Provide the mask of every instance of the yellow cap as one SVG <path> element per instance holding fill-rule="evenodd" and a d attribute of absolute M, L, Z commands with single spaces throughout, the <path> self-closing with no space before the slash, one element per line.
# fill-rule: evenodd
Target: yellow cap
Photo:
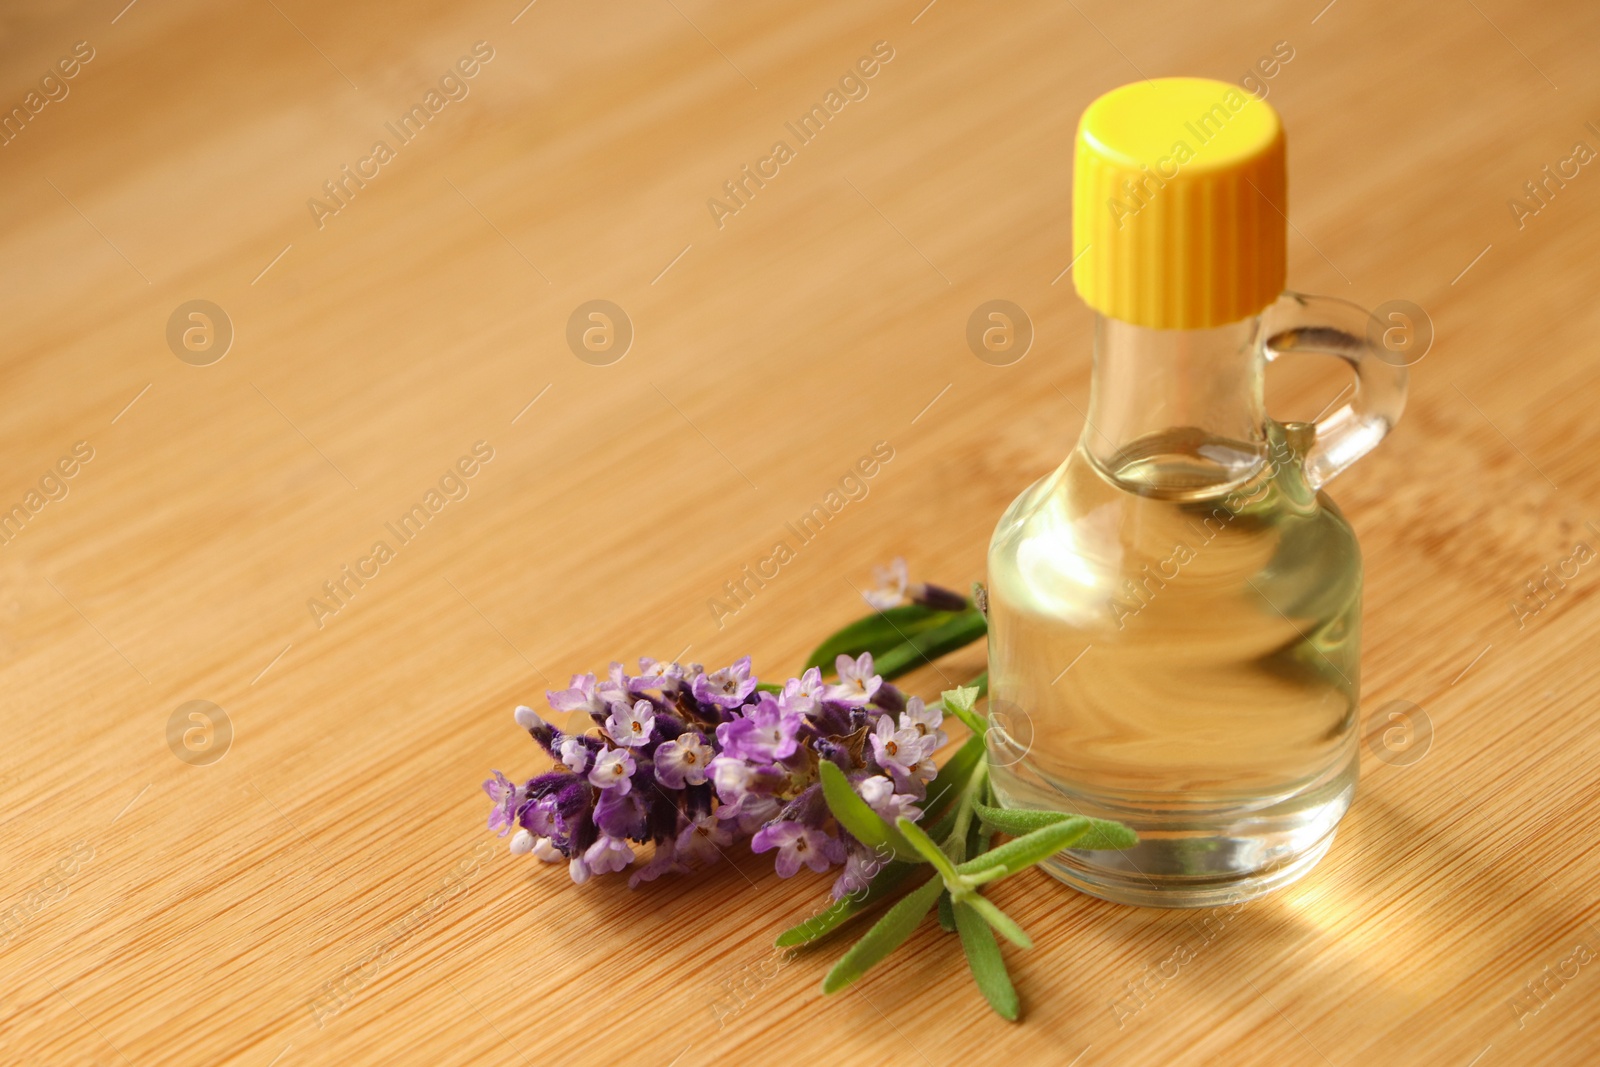
<path fill-rule="evenodd" d="M 1073 210 L 1074 284 L 1082 299 L 1099 312 L 1136 325 L 1166 329 L 1204 329 L 1248 318 L 1272 303 L 1284 289 L 1286 248 L 1285 138 L 1275 109 L 1234 84 L 1202 78 L 1162 78 L 1122 86 L 1099 97 L 1083 112 L 1076 139 Z"/>

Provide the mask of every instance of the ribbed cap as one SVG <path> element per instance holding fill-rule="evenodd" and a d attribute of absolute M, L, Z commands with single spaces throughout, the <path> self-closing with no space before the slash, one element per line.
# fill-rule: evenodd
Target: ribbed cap
<path fill-rule="evenodd" d="M 1136 325 L 1166 329 L 1205 329 L 1248 318 L 1275 301 L 1285 287 L 1286 211 L 1285 137 L 1277 111 L 1258 98 L 1230 83 L 1198 78 L 1161 78 L 1123 86 L 1099 97 L 1083 113 L 1076 138 L 1073 208 L 1074 284 L 1082 299 L 1099 312 Z"/>

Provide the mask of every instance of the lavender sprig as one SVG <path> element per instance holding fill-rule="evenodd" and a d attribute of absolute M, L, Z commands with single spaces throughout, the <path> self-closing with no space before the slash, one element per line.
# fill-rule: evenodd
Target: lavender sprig
<path fill-rule="evenodd" d="M 975 982 L 996 1013 L 1009 1020 L 1017 1019 L 1020 1005 L 999 950 L 996 933 L 1021 948 L 1032 948 L 1032 941 L 1021 927 L 981 892 L 983 886 L 1018 873 L 1067 849 L 1129 849 L 1138 837 L 1122 824 L 1058 812 L 1009 810 L 990 806 L 986 764 L 981 761 L 989 725 L 975 712 L 978 686 L 944 692 L 940 703 L 974 732 L 941 772 L 936 786 L 960 794 L 953 811 L 928 830 L 907 817 L 890 821 L 864 805 L 836 769 L 822 768 L 823 794 L 839 822 L 856 837 L 892 854 L 896 860 L 863 889 L 862 898 L 880 898 L 920 866 L 932 867 L 931 876 L 896 902 L 837 962 L 823 980 L 823 993 L 833 993 L 851 984 L 911 937 L 928 913 L 938 907 L 945 930 L 959 933 Z M 824 916 L 786 931 L 776 942 L 781 947 L 807 943 L 823 937 L 854 914 L 853 900 L 838 901 Z M 996 831 L 1019 836 L 997 848 L 990 848 Z"/>
<path fill-rule="evenodd" d="M 833 767 L 867 810 L 886 820 L 920 819 L 928 784 L 938 772 L 931 755 L 945 743 L 942 709 L 902 693 L 875 671 L 871 652 L 836 656 L 832 684 L 816 666 L 780 686 L 760 687 L 748 656 L 718 671 L 641 658 L 637 676 L 614 662 L 605 681 L 590 674 L 574 676 L 568 689 L 546 693 L 554 712 L 587 714 L 594 728 L 566 733 L 525 705 L 516 709 L 516 720 L 558 765 L 517 785 L 498 771 L 483 785 L 493 804 L 488 827 L 510 838 L 512 853 L 532 853 L 549 862 L 566 861 L 573 882 L 630 868 L 638 858 L 635 845 L 653 844 L 653 855 L 630 875 L 630 886 L 707 866 L 742 839 L 756 852 L 773 851 L 776 873 L 788 878 L 805 866 L 819 873 L 842 867 L 832 888 L 836 900 L 859 891 L 880 867 L 871 849 L 835 820 L 819 785 L 819 766 Z"/>
<path fill-rule="evenodd" d="M 589 674 L 573 676 L 568 689 L 546 693 L 553 711 L 587 716 L 592 726 L 565 732 L 522 705 L 515 719 L 559 765 L 518 785 L 497 771 L 483 785 L 493 804 L 488 827 L 511 837 L 511 852 L 567 864 L 573 882 L 630 868 L 638 858 L 633 845 L 654 844 L 653 855 L 630 876 L 629 886 L 711 865 L 740 839 L 757 852 L 772 851 L 779 876 L 838 868 L 829 908 L 778 936 L 780 949 L 815 942 L 894 895 L 911 874 L 933 875 L 898 900 L 828 972 L 824 993 L 844 988 L 907 940 L 936 905 L 942 928 L 959 935 L 977 986 L 997 1013 L 1014 1021 L 1020 1008 L 995 935 L 1030 948 L 1028 935 L 980 892 L 982 886 L 1020 872 L 1066 849 L 1126 849 L 1138 838 L 1121 824 L 1055 812 L 1010 810 L 992 805 L 984 757 L 988 724 L 974 708 L 987 687 L 987 673 L 931 705 L 897 690 L 889 680 L 986 636 L 987 606 L 982 585 L 974 585 L 974 603 L 943 587 L 911 581 L 903 560 L 895 560 L 865 597 L 875 612 L 837 631 L 813 652 L 801 677 L 761 686 L 747 657 L 717 671 L 642 658 L 638 676 L 613 663 L 604 682 Z M 945 742 L 944 717 L 948 711 L 973 733 L 939 768 L 931 757 Z M 1015 839 L 992 849 L 995 833 Z"/>

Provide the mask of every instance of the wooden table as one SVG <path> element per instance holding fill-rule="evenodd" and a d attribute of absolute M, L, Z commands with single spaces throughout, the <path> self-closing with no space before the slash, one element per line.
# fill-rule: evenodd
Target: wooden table
<path fill-rule="evenodd" d="M 14 111 L 0 158 L 3 336 L 0 507 L 18 507 L 0 550 L 6 742 L 0 760 L 5 886 L 0 1058 L 7 1064 L 693 1063 L 754 1061 L 943 1064 L 1576 1064 L 1600 1061 L 1596 903 L 1600 544 L 1596 256 L 1600 171 L 1571 160 L 1575 141 L 1600 150 L 1600 10 L 1591 4 L 1334 2 L 1166 8 L 1093 2 L 847 4 L 476 0 L 408 12 L 368 3 L 98 1 L 5 18 L 0 104 Z M 578 887 L 486 832 L 482 777 L 545 766 L 510 714 L 571 674 L 644 653 L 722 663 L 749 652 L 768 676 L 793 672 L 817 638 L 857 614 L 871 566 L 902 553 L 917 574 L 965 588 L 1003 506 L 1071 447 L 1087 397 L 1090 316 L 1070 291 L 1070 146 L 1076 115 L 1097 93 L 1145 74 L 1243 78 L 1276 48 L 1293 54 L 1263 83 L 1291 130 L 1291 284 L 1368 304 L 1414 301 L 1437 329 L 1398 432 L 1333 487 L 1364 542 L 1368 569 L 1362 790 L 1328 858 L 1293 889 L 1220 915 L 1112 907 L 1030 873 L 996 892 L 1040 944 L 1008 955 L 1025 1004 L 1021 1024 L 999 1022 L 975 996 L 954 942 L 930 927 L 856 990 L 825 1000 L 818 980 L 838 950 L 775 957 L 771 938 L 826 893 L 822 877 L 775 878 L 766 855 L 633 893 L 617 878 Z M 894 451 L 868 488 L 735 612 L 711 605 L 879 441 Z M 994 298 L 1025 308 L 1036 338 L 1020 363 L 987 365 L 964 340 L 972 309 Z M 1330 364 L 1273 378 L 1274 412 L 1313 415 L 1345 384 Z M 1434 733 L 1422 760 L 1378 760 L 1395 700 L 1420 706 Z M 876 49 L 845 105 L 803 141 L 792 125 Z M 568 319 L 589 300 L 610 300 L 618 333 L 569 348 Z M 953 679 L 982 669 L 975 647 L 939 665 Z M 908 682 L 930 696 L 944 684 L 931 669 Z"/>

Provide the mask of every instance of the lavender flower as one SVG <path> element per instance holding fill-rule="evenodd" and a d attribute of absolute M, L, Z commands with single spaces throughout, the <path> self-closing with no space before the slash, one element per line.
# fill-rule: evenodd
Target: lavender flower
<path fill-rule="evenodd" d="M 837 840 L 830 838 L 821 831 L 798 822 L 778 821 L 765 826 L 753 836 L 751 847 L 757 853 L 778 849 L 775 865 L 779 877 L 787 878 L 796 873 L 803 864 L 820 873 L 844 859 L 842 847 Z"/>
<path fill-rule="evenodd" d="M 930 781 L 936 771 L 931 759 L 933 738 L 919 733 L 916 729 L 897 728 L 894 717 L 886 714 L 877 720 L 876 728 L 870 738 L 875 759 L 879 765 L 891 775 L 897 788 L 906 789 L 909 784 Z"/>
<path fill-rule="evenodd" d="M 865 778 L 857 784 L 857 792 L 870 807 L 886 821 L 892 824 L 902 816 L 916 821 L 920 819 L 921 811 L 916 805 L 916 797 L 909 794 L 896 792 L 896 783 L 890 778 L 880 775 Z"/>
<path fill-rule="evenodd" d="M 554 710 L 562 712 L 584 711 L 593 717 L 604 715 L 606 708 L 604 701 L 596 691 L 595 676 L 592 674 L 572 675 L 570 686 L 566 691 L 547 691 L 547 700 Z"/>
<path fill-rule="evenodd" d="M 748 696 L 757 689 L 758 680 L 750 675 L 751 657 L 745 656 L 731 666 L 708 675 L 700 674 L 692 682 L 692 694 L 697 701 L 725 708 L 736 708 L 743 704 Z"/>
<path fill-rule="evenodd" d="M 875 587 L 862 593 L 863 599 L 876 610 L 882 611 L 904 604 L 910 575 L 906 561 L 903 557 L 896 557 L 886 566 L 879 566 L 874 568 Z"/>
<path fill-rule="evenodd" d="M 932 752 L 945 742 L 941 709 L 903 695 L 876 675 L 871 654 L 838 657 L 838 683 L 827 685 L 816 667 L 790 679 L 776 692 L 760 690 L 748 657 L 709 673 L 702 667 L 641 658 L 636 677 L 614 663 L 603 682 L 591 674 L 574 675 L 568 689 L 547 692 L 548 703 L 557 713 L 583 712 L 596 726 L 571 734 L 544 721 L 531 708 L 517 707 L 515 720 L 551 758 L 555 767 L 519 785 L 498 772 L 483 785 L 492 803 L 488 826 L 503 835 L 515 830 L 510 849 L 549 862 L 565 860 L 574 883 L 634 865 L 639 846 L 652 845 L 647 861 L 632 869 L 630 886 L 710 866 L 742 838 L 758 853 L 772 852 L 779 876 L 844 867 L 833 886 L 836 897 L 863 887 L 884 861 L 837 826 L 822 796 L 816 768 L 824 759 L 843 769 L 867 804 L 887 819 L 921 817 L 920 803 L 934 771 Z"/>
<path fill-rule="evenodd" d="M 569 736 L 562 740 L 559 746 L 559 757 L 562 763 L 570 770 L 576 774 L 584 774 L 589 762 L 589 749 L 581 737 Z"/>
<path fill-rule="evenodd" d="M 641 693 L 653 688 L 659 689 L 664 693 L 675 693 L 684 678 L 684 670 L 677 662 L 658 661 L 648 657 L 640 657 L 639 662 L 641 674 L 633 680 L 633 691 Z"/>
<path fill-rule="evenodd" d="M 707 867 L 722 857 L 722 850 L 733 845 L 733 835 L 716 816 L 708 814 L 689 822 L 676 838 L 676 853 L 683 861 Z"/>
<path fill-rule="evenodd" d="M 699 785 L 705 783 L 714 753 L 697 732 L 691 731 L 663 743 L 655 750 L 654 761 L 657 782 L 671 789 L 680 789 L 687 785 Z"/>
<path fill-rule="evenodd" d="M 641 747 L 649 744 L 655 721 L 654 705 L 648 699 L 640 699 L 630 707 L 622 703 L 614 703 L 604 726 L 606 734 L 615 744 L 626 747 Z"/>
<path fill-rule="evenodd" d="M 770 693 L 761 693 L 757 704 L 742 709 L 744 714 L 715 728 L 717 739 L 724 755 L 758 764 L 769 764 L 792 756 L 799 745 L 796 736 L 802 721 L 800 714 L 781 711 L 778 703 Z"/>
<path fill-rule="evenodd" d="M 947 740 L 946 734 L 940 727 L 942 723 L 942 712 L 938 707 L 928 708 L 920 697 L 912 696 L 907 700 L 904 710 L 899 714 L 898 724 L 902 730 L 914 730 L 925 738 L 932 738 L 931 743 L 927 746 L 929 754 L 944 745 Z"/>
<path fill-rule="evenodd" d="M 483 788 L 495 805 L 488 816 L 488 828 L 497 831 L 503 838 L 508 832 L 515 819 L 517 810 L 526 797 L 525 787 L 513 785 L 499 770 L 492 771 L 493 777 L 483 783 Z"/>
<path fill-rule="evenodd" d="M 624 870 L 634 859 L 634 852 L 625 840 L 602 834 L 584 854 L 584 860 L 591 873 L 601 874 Z"/>
<path fill-rule="evenodd" d="M 637 768 L 633 758 L 626 749 L 607 749 L 596 759 L 594 767 L 589 773 L 588 780 L 591 784 L 602 790 L 617 790 L 624 794 L 630 791 L 632 783 L 631 778 Z"/>
<path fill-rule="evenodd" d="M 788 680 L 778 697 L 778 706 L 783 711 L 809 717 L 818 710 L 824 697 L 826 687 L 822 683 L 820 669 L 813 667 L 805 671 L 800 678 Z"/>
<path fill-rule="evenodd" d="M 873 698 L 882 684 L 880 677 L 873 672 L 873 659 L 870 653 L 863 653 L 854 661 L 847 655 L 839 655 L 836 660 L 836 668 L 839 679 L 838 684 L 828 687 L 825 692 L 828 699 L 853 708 L 866 706 Z"/>
<path fill-rule="evenodd" d="M 874 567 L 875 587 L 862 592 L 863 599 L 875 610 L 884 611 L 902 605 L 909 601 L 935 610 L 962 611 L 969 607 L 966 598 L 954 591 L 929 583 L 910 581 L 908 567 L 903 557 L 895 557 L 888 566 Z"/>

